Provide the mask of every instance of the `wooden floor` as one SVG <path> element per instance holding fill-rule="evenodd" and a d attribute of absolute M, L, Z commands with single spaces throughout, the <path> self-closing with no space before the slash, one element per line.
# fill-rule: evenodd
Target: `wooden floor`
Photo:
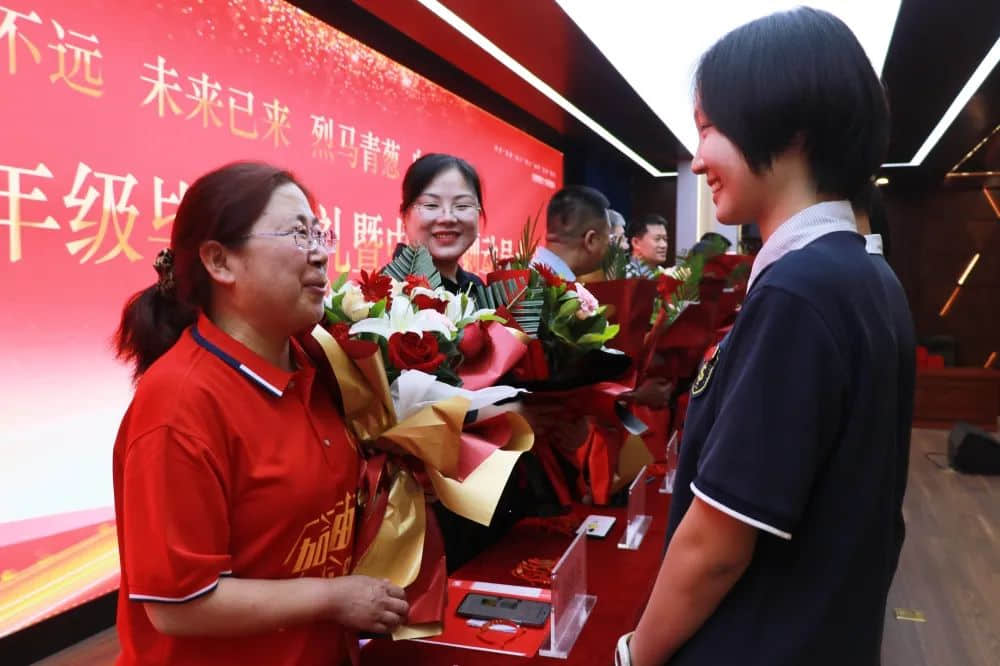
<path fill-rule="evenodd" d="M 947 463 L 941 453 L 947 449 L 947 433 L 943 431 L 913 429 L 909 478 L 904 505 L 907 533 L 899 567 L 888 598 L 888 613 L 883 644 L 883 665 L 888 666 L 1000 666 L 1000 477 L 969 476 L 935 466 Z M 895 620 L 893 608 L 917 609 L 926 615 L 926 623 Z"/>
<path fill-rule="evenodd" d="M 883 648 L 883 666 L 1000 666 L 1000 477 L 965 476 L 937 466 L 946 464 L 942 454 L 947 448 L 946 431 L 914 429 L 908 487 L 904 507 L 907 535 L 898 571 L 889 596 Z M 117 639 L 112 629 L 40 662 L 46 666 L 111 666 L 117 651 Z M 926 622 L 899 621 L 895 617 L 895 608 L 919 611 L 926 617 Z"/>

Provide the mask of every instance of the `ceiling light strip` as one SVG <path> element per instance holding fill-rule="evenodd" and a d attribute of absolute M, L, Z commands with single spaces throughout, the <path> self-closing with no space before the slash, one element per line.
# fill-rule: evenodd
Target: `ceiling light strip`
<path fill-rule="evenodd" d="M 456 14 L 436 0 L 417 0 L 425 7 L 501 63 L 526 82 L 579 121 L 654 177 L 669 177 L 676 176 L 677 172 L 665 172 L 658 169 L 625 144 L 546 83 L 526 68 Z"/>
<path fill-rule="evenodd" d="M 1000 124 L 999 124 L 971 149 L 959 162 L 954 165 L 950 171 L 953 172 L 957 171 L 959 167 L 967 161 L 1000 130 Z"/>
<path fill-rule="evenodd" d="M 916 166 L 920 165 L 940 139 L 969 100 L 1000 60 L 1000 39 L 999 37 L 990 50 L 968 80 L 933 130 L 911 160 L 910 165 Z"/>

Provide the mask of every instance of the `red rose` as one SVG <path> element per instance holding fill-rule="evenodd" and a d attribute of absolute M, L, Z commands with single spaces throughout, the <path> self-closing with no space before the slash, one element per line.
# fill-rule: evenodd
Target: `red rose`
<path fill-rule="evenodd" d="M 430 285 L 426 277 L 421 275 L 408 275 L 406 278 L 406 283 L 402 290 L 405 295 L 409 296 L 414 288 L 420 287 L 430 289 Z"/>
<path fill-rule="evenodd" d="M 657 290 L 659 297 L 665 301 L 669 301 L 674 292 L 684 283 L 666 274 L 662 274 L 658 279 Z"/>
<path fill-rule="evenodd" d="M 540 275 L 547 286 L 552 287 L 559 287 L 566 283 L 555 271 L 545 264 L 538 263 L 533 265 L 534 270 Z"/>
<path fill-rule="evenodd" d="M 330 325 L 328 329 L 330 333 L 347 355 L 353 359 L 361 359 L 369 357 L 378 352 L 379 348 L 377 343 L 371 341 L 350 337 L 350 324 L 340 322 Z"/>
<path fill-rule="evenodd" d="M 363 270 L 361 272 L 360 290 L 366 301 L 370 303 L 375 303 L 383 299 L 387 299 L 387 309 L 391 306 L 388 301 L 391 290 L 391 278 L 386 275 L 380 274 L 374 271 L 370 274 Z"/>
<path fill-rule="evenodd" d="M 411 302 L 420 310 L 434 310 L 442 314 L 446 312 L 447 303 L 446 301 L 431 297 L 425 294 L 420 294 L 415 296 L 411 297 Z"/>
<path fill-rule="evenodd" d="M 388 339 L 388 354 L 390 362 L 399 370 L 410 369 L 431 373 L 445 361 L 445 356 L 440 351 L 437 340 L 433 333 L 427 332 L 420 334 L 410 332 L 406 333 L 395 333 Z"/>
<path fill-rule="evenodd" d="M 487 338 L 483 327 L 482 322 L 474 322 L 464 327 L 461 334 L 458 344 L 458 349 L 466 359 L 472 359 L 480 353 L 486 344 Z"/>
<path fill-rule="evenodd" d="M 349 338 L 350 325 L 343 322 L 335 323 L 330 327 L 329 331 L 336 341 L 342 343 Z"/>

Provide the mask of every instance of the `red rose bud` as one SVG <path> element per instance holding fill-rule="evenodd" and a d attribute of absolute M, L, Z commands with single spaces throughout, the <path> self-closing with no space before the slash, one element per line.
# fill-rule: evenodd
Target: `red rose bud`
<path fill-rule="evenodd" d="M 402 290 L 405 295 L 409 296 L 414 288 L 421 287 L 429 289 L 431 288 L 429 283 L 426 277 L 421 275 L 409 275 L 405 278 L 406 283 Z"/>
<path fill-rule="evenodd" d="M 482 351 L 487 339 L 481 322 L 475 322 L 464 327 L 458 343 L 458 349 L 467 360 L 476 357 Z"/>
<path fill-rule="evenodd" d="M 447 306 L 447 302 L 442 300 L 431 297 L 424 294 L 420 294 L 411 298 L 411 302 L 420 310 L 434 310 L 442 314 L 445 313 Z"/>
<path fill-rule="evenodd" d="M 388 354 L 390 363 L 400 370 L 409 369 L 431 373 L 439 367 L 445 360 L 445 356 L 440 352 L 437 340 L 433 333 L 427 332 L 420 334 L 410 332 L 406 333 L 394 333 L 388 340 Z"/>
<path fill-rule="evenodd" d="M 336 341 L 341 344 L 345 341 L 349 339 L 350 324 L 341 322 L 340 323 L 336 323 L 329 327 L 329 331 Z"/>
<path fill-rule="evenodd" d="M 668 275 L 664 274 L 658 278 L 657 289 L 658 294 L 664 301 L 669 301 L 674 292 L 684 283 Z"/>

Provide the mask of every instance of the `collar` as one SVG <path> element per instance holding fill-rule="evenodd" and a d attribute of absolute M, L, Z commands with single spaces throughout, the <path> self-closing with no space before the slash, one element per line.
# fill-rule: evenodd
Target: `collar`
<path fill-rule="evenodd" d="M 466 291 L 467 286 L 478 283 L 478 279 L 475 274 L 465 270 L 459 265 L 456 272 L 456 279 L 453 281 L 441 274 L 442 287 L 443 285 L 448 292 L 457 293 Z"/>
<path fill-rule="evenodd" d="M 571 282 L 576 281 L 576 275 L 565 262 L 561 257 L 550 250 L 546 247 L 538 247 L 532 260 L 532 265 L 537 264 L 544 264 L 553 270 L 563 279 Z"/>
<path fill-rule="evenodd" d="M 883 242 L 880 234 L 871 234 L 865 235 L 866 247 L 866 251 L 868 254 L 879 255 L 883 255 Z"/>
<path fill-rule="evenodd" d="M 643 259 L 637 256 L 633 256 L 628 263 L 626 267 L 626 272 L 629 277 L 638 277 L 650 279 L 655 279 L 657 275 L 657 267 L 647 262 Z"/>
<path fill-rule="evenodd" d="M 762 272 L 789 252 L 801 249 L 826 234 L 841 231 L 850 231 L 857 232 L 853 211 L 849 202 L 843 200 L 823 202 L 807 207 L 789 218 L 779 226 L 763 246 L 754 261 L 748 283 L 748 291 Z"/>
<path fill-rule="evenodd" d="M 282 397 L 295 373 L 285 371 L 257 354 L 216 326 L 205 314 L 200 313 L 196 324 L 188 330 L 196 343 L 218 358 L 268 393 L 276 397 Z M 294 338 L 290 343 L 295 361 L 301 367 L 308 367 L 309 361 Z"/>

